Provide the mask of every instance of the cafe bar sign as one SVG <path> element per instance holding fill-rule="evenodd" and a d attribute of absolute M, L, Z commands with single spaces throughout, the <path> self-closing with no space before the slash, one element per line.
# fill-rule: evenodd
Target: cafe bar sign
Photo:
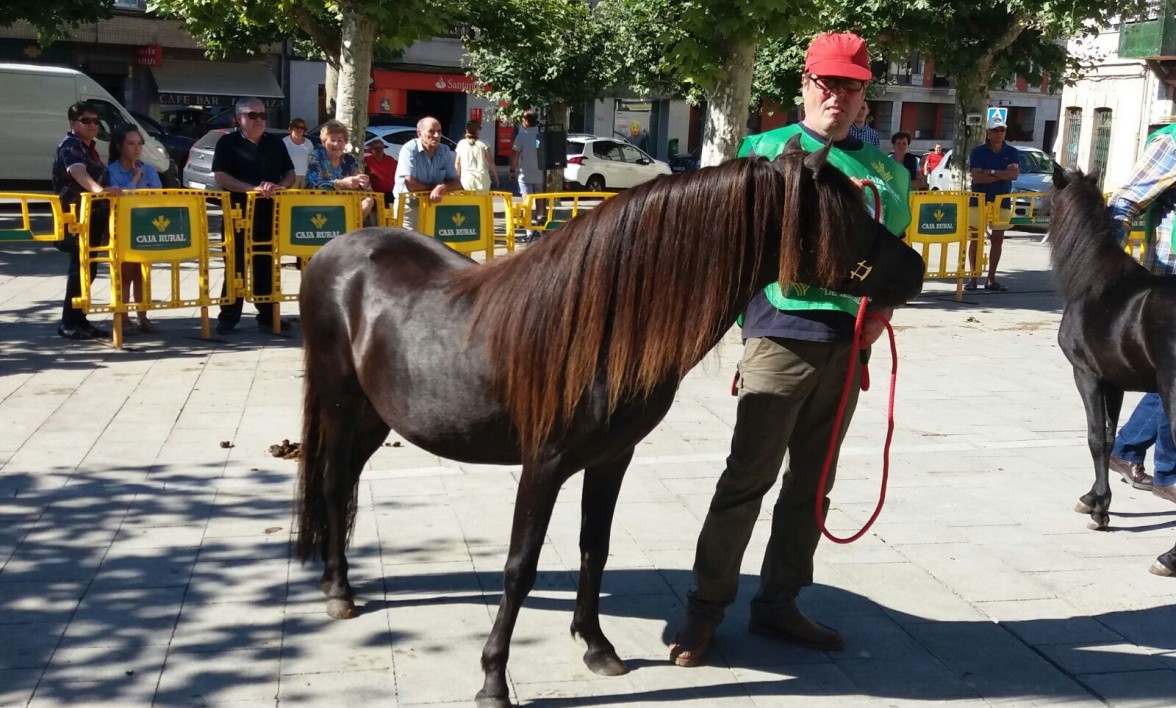
<path fill-rule="evenodd" d="M 218 95 L 210 94 L 162 92 L 158 93 L 158 102 L 160 106 L 188 106 L 211 107 L 231 107 L 242 95 Z M 283 98 L 260 98 L 266 108 L 277 108 L 282 106 Z"/>

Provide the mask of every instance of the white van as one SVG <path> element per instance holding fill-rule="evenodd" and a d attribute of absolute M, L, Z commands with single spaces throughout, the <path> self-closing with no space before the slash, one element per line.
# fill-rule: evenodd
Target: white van
<path fill-rule="evenodd" d="M 165 149 L 141 127 L 107 91 L 83 73 L 72 69 L 34 65 L 0 63 L 0 130 L 0 190 L 48 189 L 56 147 L 69 130 L 67 114 L 69 106 L 84 99 L 94 106 L 100 120 L 100 128 L 96 141 L 99 154 L 105 161 L 112 131 L 119 123 L 137 126 L 145 142 L 142 160 L 156 168 L 165 187 L 178 186 L 177 171 Z"/>

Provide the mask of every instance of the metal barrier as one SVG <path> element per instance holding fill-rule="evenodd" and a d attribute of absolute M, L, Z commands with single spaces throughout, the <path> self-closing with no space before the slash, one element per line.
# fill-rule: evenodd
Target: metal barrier
<path fill-rule="evenodd" d="M 1050 198 L 1046 192 L 1021 192 L 997 196 L 989 206 L 989 227 L 996 230 L 1004 230 L 1013 226 L 1034 225 L 1048 226 L 1050 222 L 1048 203 Z"/>
<path fill-rule="evenodd" d="M 202 337 L 210 337 L 208 306 L 228 304 L 236 299 L 239 285 L 233 275 L 233 232 L 227 227 L 220 241 L 210 242 L 207 209 L 208 200 L 219 200 L 227 224 L 234 218 L 227 192 L 211 192 L 203 190 L 136 190 L 117 195 L 83 193 L 76 222 L 68 225 L 69 231 L 77 234 L 81 272 L 81 294 L 73 303 L 88 313 L 114 313 L 113 341 L 116 348 L 122 347 L 124 317 L 131 311 L 200 307 Z M 143 276 L 143 302 L 129 303 L 123 297 L 123 264 L 137 264 Z M 106 264 L 109 270 L 110 296 L 108 303 L 97 303 L 90 272 L 92 264 Z M 109 202 L 109 219 L 103 243 L 90 243 L 90 225 L 97 202 Z M 212 296 L 210 266 L 214 256 L 224 261 L 225 294 Z M 153 271 L 156 266 L 167 266 L 170 288 L 166 298 L 156 298 L 152 292 Z M 197 272 L 195 294 L 184 288 L 183 264 L 195 265 Z"/>
<path fill-rule="evenodd" d="M 486 261 L 494 257 L 495 242 L 494 223 L 494 199 L 502 195 L 488 192 L 455 191 L 446 193 L 439 202 L 434 203 L 428 199 L 428 192 L 405 193 L 399 196 L 397 214 L 403 217 L 407 200 L 415 197 L 417 201 L 415 230 L 432 237 L 459 252 L 468 255 L 480 251 L 484 252 Z M 513 234 L 508 224 L 508 250 L 513 250 Z"/>
<path fill-rule="evenodd" d="M 500 210 L 497 206 L 497 201 L 501 199 L 503 217 L 505 226 L 504 237 L 504 245 L 508 253 L 513 253 L 516 246 L 516 212 L 519 207 L 514 201 L 515 197 L 511 192 L 501 191 L 491 191 L 490 195 L 495 202 L 494 211 L 495 216 Z"/>
<path fill-rule="evenodd" d="M 956 301 L 962 300 L 965 279 L 979 278 L 986 264 L 984 249 L 987 211 L 979 208 L 972 203 L 976 198 L 983 199 L 983 195 L 960 191 L 918 191 L 910 193 L 910 208 L 912 223 L 906 234 L 906 242 L 921 253 L 925 264 L 925 279 L 956 279 Z M 967 252 L 970 244 L 976 244 L 977 264 L 974 271 L 967 268 Z"/>
<path fill-rule="evenodd" d="M 281 329 L 280 302 L 297 300 L 299 292 L 285 292 L 282 286 L 282 260 L 284 256 L 297 258 L 299 267 L 332 239 L 363 226 L 362 202 L 366 198 L 375 198 L 376 223 L 382 223 L 385 219 L 382 195 L 368 192 L 325 190 L 282 190 L 274 193 L 271 233 L 263 240 L 252 230 L 258 197 L 255 193 L 249 193 L 245 213 L 235 224 L 237 230 L 245 234 L 245 263 L 251 266 L 243 268 L 243 296 L 255 305 L 272 304 L 275 334 Z M 271 288 L 269 294 L 258 294 L 252 265 L 255 258 L 270 258 Z"/>
<path fill-rule="evenodd" d="M 515 220 L 514 227 L 516 231 L 552 231 L 577 216 L 582 208 L 591 208 L 582 206 L 581 202 L 587 200 L 602 201 L 616 195 L 611 192 L 551 192 L 545 193 L 528 194 L 515 208 L 514 213 Z M 536 210 L 537 202 L 543 202 L 542 209 Z M 536 213 L 542 214 L 542 220 L 536 221 Z"/>
<path fill-rule="evenodd" d="M 9 214 L 7 210 L 0 212 L 0 242 L 14 242 L 29 241 L 54 242 L 62 240 L 70 224 L 75 223 L 76 217 L 72 211 L 64 211 L 58 195 L 31 193 L 0 193 L 0 207 L 9 206 L 16 207 L 19 211 L 19 215 Z"/>

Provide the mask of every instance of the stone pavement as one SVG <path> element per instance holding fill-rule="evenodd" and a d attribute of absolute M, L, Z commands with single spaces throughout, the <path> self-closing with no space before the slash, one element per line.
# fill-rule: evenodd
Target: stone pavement
<path fill-rule="evenodd" d="M 436 458 L 390 437 L 365 471 L 350 558 L 362 614 L 346 623 L 326 618 L 316 579 L 322 568 L 292 563 L 288 546 L 297 463 L 267 455 L 268 445 L 299 436 L 300 340 L 262 335 L 246 324 L 235 337 L 203 342 L 193 312 L 159 313 L 164 334 L 130 339 L 126 350 L 61 340 L 53 333 L 64 283 L 64 256 L 48 247 L 0 247 L 0 706 L 358 706 L 469 705 L 482 680 L 478 660 L 498 599 L 518 469 L 460 464 Z M 767 504 L 746 558 L 741 598 L 722 627 L 707 665 L 692 670 L 668 666 L 666 644 L 682 613 L 695 538 L 726 453 L 736 406 L 727 389 L 740 350 L 736 331 L 689 376 L 665 422 L 640 445 L 622 492 L 604 585 L 603 626 L 633 671 L 620 678 L 597 678 L 580 663 L 581 650 L 567 635 L 576 583 L 579 477 L 567 484 L 543 550 L 540 582 L 520 615 L 509 673 L 514 698 L 528 706 L 677 705 L 720 706 L 986 704 L 1171 705 L 1176 701 L 1176 579 L 1151 576 L 1146 568 L 1176 537 L 1176 507 L 1114 481 L 1113 531 L 1095 534 L 1071 508 L 1092 478 L 1081 406 L 1055 336 L 1060 310 L 1049 288 L 1041 236 L 1019 235 L 1006 245 L 1007 294 L 975 293 L 958 305 L 940 283 L 897 317 L 901 363 L 890 487 L 886 508 L 872 532 L 850 547 L 824 542 L 817 554 L 817 584 L 801 596 L 806 611 L 845 632 L 848 647 L 835 655 L 801 650 L 749 635 L 746 615 L 770 521 Z M 875 389 L 864 396 L 843 455 L 829 525 L 847 534 L 870 516 L 880 481 L 887 356 L 879 351 L 874 364 Z"/>

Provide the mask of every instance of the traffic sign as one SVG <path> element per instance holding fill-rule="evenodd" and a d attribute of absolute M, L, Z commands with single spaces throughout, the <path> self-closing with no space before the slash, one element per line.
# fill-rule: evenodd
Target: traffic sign
<path fill-rule="evenodd" d="M 987 107 L 986 123 L 991 123 L 994 119 L 998 119 L 1002 123 L 1007 123 L 1007 119 L 1008 107 Z"/>

